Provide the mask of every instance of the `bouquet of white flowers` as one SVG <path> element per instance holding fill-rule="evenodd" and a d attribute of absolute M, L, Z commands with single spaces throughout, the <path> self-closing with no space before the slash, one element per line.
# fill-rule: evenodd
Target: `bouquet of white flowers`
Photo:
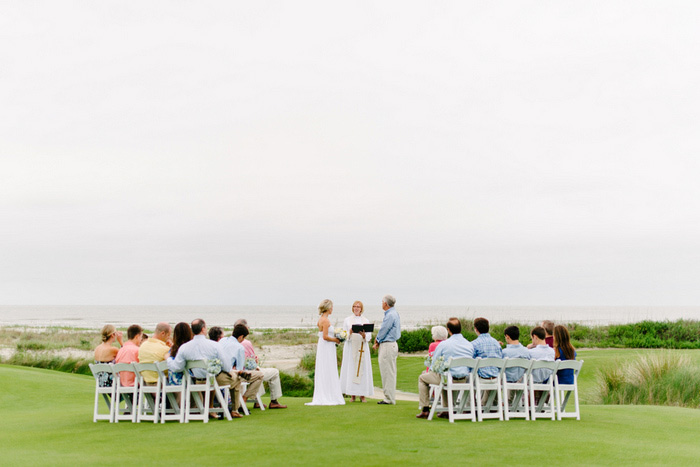
<path fill-rule="evenodd" d="M 258 365 L 254 357 L 247 357 L 245 360 L 245 369 L 249 371 L 257 370 L 258 366 Z"/>
<path fill-rule="evenodd" d="M 348 334 L 346 330 L 342 328 L 340 328 L 335 330 L 335 337 L 337 338 L 342 342 L 346 340 L 348 336 Z"/>
<path fill-rule="evenodd" d="M 432 354 L 431 356 L 430 354 L 425 357 L 424 363 L 423 363 L 426 368 L 430 368 L 432 365 Z"/>
<path fill-rule="evenodd" d="M 220 359 L 216 358 L 214 359 L 208 360 L 207 365 L 207 371 L 210 375 L 215 376 L 222 372 L 222 368 Z"/>

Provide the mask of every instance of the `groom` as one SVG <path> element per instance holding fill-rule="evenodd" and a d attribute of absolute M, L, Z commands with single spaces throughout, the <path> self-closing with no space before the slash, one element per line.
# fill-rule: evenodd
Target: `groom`
<path fill-rule="evenodd" d="M 395 394 L 396 388 L 398 346 L 396 341 L 400 338 L 401 334 L 400 327 L 400 319 L 398 314 L 394 307 L 396 300 L 392 295 L 386 295 L 382 300 L 382 308 L 385 312 L 383 321 L 376 338 L 373 348 L 379 350 L 378 359 L 384 395 L 384 399 L 378 402 L 378 404 L 396 404 Z"/>

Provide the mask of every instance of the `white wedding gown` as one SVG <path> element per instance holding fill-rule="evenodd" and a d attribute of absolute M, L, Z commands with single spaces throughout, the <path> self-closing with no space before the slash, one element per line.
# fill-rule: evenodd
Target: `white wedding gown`
<path fill-rule="evenodd" d="M 338 372 L 336 352 L 336 345 L 334 342 L 323 340 L 323 332 L 319 332 L 319 338 L 317 346 L 315 367 L 313 400 L 305 405 L 344 405 L 345 403 L 341 390 Z M 334 336 L 334 330 L 331 325 L 328 330 L 328 336 Z"/>

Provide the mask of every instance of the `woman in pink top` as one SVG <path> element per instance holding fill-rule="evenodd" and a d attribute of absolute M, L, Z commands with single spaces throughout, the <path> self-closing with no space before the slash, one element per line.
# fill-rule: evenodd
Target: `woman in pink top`
<path fill-rule="evenodd" d="M 431 328 L 431 334 L 434 341 L 429 345 L 428 354 L 432 359 L 435 350 L 440 343 L 448 338 L 448 333 L 446 327 L 442 326 L 435 326 Z M 429 370 L 429 366 L 426 370 L 426 374 Z"/>

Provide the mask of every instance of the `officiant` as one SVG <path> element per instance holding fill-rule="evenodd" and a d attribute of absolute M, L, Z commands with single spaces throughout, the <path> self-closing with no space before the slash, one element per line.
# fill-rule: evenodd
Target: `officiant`
<path fill-rule="evenodd" d="M 340 377 L 341 391 L 351 397 L 351 402 L 355 402 L 357 395 L 362 402 L 366 402 L 366 397 L 371 397 L 374 391 L 370 352 L 368 343 L 371 339 L 371 330 L 374 326 L 363 316 L 364 308 L 362 301 L 354 301 L 352 308 L 352 315 L 344 319 L 343 327 L 348 333 L 348 337 L 344 344 L 343 355 Z"/>

